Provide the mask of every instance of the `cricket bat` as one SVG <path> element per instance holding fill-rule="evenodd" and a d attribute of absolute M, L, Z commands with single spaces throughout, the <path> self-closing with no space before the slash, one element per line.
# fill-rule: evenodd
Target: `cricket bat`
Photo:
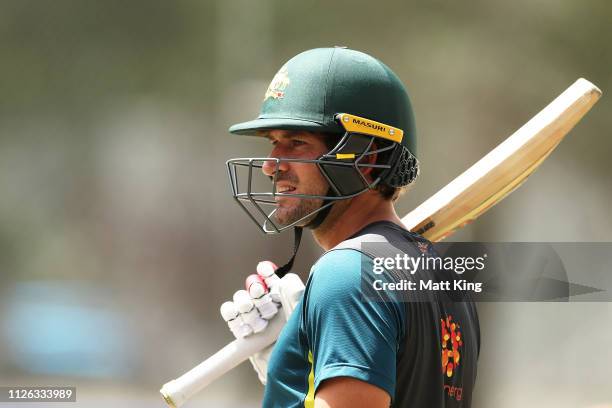
<path fill-rule="evenodd" d="M 402 220 L 408 229 L 418 233 L 433 242 L 440 241 L 474 220 L 522 184 L 550 154 L 570 130 L 574 127 L 599 99 L 601 92 L 593 83 L 580 78 L 528 122 L 476 163 L 408 214 Z M 276 317 L 264 332 L 233 341 L 203 362 L 182 376 L 163 385 L 160 391 L 168 405 L 173 408 L 178 408 L 196 393 L 255 353 L 262 350 L 275 342 L 284 324 L 284 319 Z"/>
<path fill-rule="evenodd" d="M 574 127 L 599 99 L 601 92 L 597 87 L 586 79 L 580 78 L 534 117 L 471 167 L 408 214 L 401 219 L 408 229 L 422 235 L 432 242 L 437 242 L 449 236 L 457 230 L 473 221 L 521 185 L 540 165 L 550 154 L 570 130 Z"/>

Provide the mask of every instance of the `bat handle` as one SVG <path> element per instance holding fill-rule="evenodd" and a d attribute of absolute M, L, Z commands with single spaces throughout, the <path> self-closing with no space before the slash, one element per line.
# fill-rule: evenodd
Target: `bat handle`
<path fill-rule="evenodd" d="M 280 314 L 270 320 L 268 326 L 263 332 L 244 338 L 240 338 L 233 341 L 201 363 L 183 375 L 163 385 L 160 392 L 170 408 L 179 408 L 194 395 L 218 378 L 241 363 L 245 361 L 252 355 L 264 349 L 276 341 L 285 323 L 285 319 Z"/>

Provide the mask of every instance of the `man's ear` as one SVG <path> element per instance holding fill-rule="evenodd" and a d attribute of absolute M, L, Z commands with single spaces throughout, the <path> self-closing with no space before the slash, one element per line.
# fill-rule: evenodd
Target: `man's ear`
<path fill-rule="evenodd" d="M 370 155 L 364 156 L 364 157 L 360 162 L 360 164 L 375 164 L 377 160 L 377 153 L 375 153 Z M 361 167 L 360 169 L 362 173 L 366 178 L 371 179 L 371 174 L 374 169 L 375 168 L 369 167 Z M 375 151 L 377 150 L 377 146 L 375 142 L 370 146 L 370 151 Z"/>

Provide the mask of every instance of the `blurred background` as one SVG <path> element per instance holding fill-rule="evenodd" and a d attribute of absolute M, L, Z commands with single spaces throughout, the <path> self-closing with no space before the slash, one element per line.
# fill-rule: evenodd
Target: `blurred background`
<path fill-rule="evenodd" d="M 218 307 L 238 289 L 260 259 L 285 262 L 291 251 L 292 233 L 266 238 L 231 200 L 224 163 L 227 158 L 268 155 L 268 143 L 227 134 L 228 125 L 255 117 L 267 85 L 278 68 L 299 51 L 322 46 L 344 45 L 378 56 L 402 78 L 411 95 L 416 114 L 422 177 L 397 205 L 401 215 L 415 207 L 508 136 L 579 77 L 590 79 L 604 91 L 604 97 L 524 186 L 452 239 L 470 241 L 612 241 L 611 137 L 612 79 L 612 3 L 605 0 L 518 0 L 341 2 L 260 0 L 176 1 L 69 1 L 3 0 L 0 4 L 0 366 L 0 385 L 77 385 L 77 407 L 163 407 L 158 388 L 221 347 L 233 338 L 218 314 Z M 612 305 L 608 303 L 480 304 L 483 343 L 474 407 L 591 407 L 612 402 L 608 389 L 612 359 Z M 263 390 L 250 366 L 245 363 L 200 394 L 189 407 L 258 407 Z M 311 264 L 322 253 L 307 236 L 295 267 L 305 279 Z"/>

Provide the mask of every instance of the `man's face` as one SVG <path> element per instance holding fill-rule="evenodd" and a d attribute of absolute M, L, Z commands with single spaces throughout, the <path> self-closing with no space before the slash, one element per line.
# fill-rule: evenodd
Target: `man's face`
<path fill-rule="evenodd" d="M 277 185 L 277 192 L 291 194 L 302 194 L 323 196 L 327 194 L 328 188 L 328 183 L 314 163 L 280 162 L 278 169 L 278 173 L 276 177 Z M 271 130 L 267 136 L 274 147 L 269 157 L 274 158 L 316 159 L 329 150 L 325 144 L 323 135 L 307 132 L 301 132 L 278 130 Z M 277 208 L 274 214 L 274 220 L 280 227 L 288 225 L 296 221 L 319 208 L 324 200 L 318 199 L 292 198 L 284 196 L 276 197 Z M 270 177 L 274 177 L 276 166 L 275 161 L 265 161 L 262 170 L 264 174 Z M 313 215 L 300 223 L 303 227 L 315 216 Z"/>

